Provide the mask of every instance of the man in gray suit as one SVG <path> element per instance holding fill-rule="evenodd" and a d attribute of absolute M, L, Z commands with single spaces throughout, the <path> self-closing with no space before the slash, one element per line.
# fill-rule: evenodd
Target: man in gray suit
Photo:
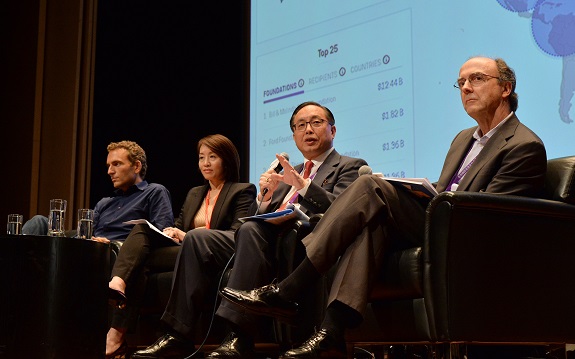
<path fill-rule="evenodd" d="M 337 263 L 336 272 L 329 296 L 327 309 L 321 329 L 300 347 L 286 352 L 280 358 L 312 358 L 324 355 L 331 357 L 345 356 L 344 330 L 361 323 L 371 288 L 387 248 L 398 245 L 420 244 L 424 236 L 424 227 L 426 202 L 376 176 L 360 176 L 330 207 L 312 233 L 304 239 L 307 256 L 294 272 L 283 281 L 250 291 L 240 291 L 227 287 L 222 290 L 222 296 L 252 312 L 286 319 L 296 314 L 297 305 L 294 301 L 301 292 Z M 452 142 L 436 187 L 437 191 L 472 191 L 527 196 L 538 196 L 542 194 L 547 162 L 545 148 L 540 138 L 519 121 L 515 114 L 518 105 L 515 74 L 503 60 L 475 56 L 462 65 L 455 87 L 459 88 L 464 109 L 477 122 L 478 126 L 461 131 Z"/>
<path fill-rule="evenodd" d="M 248 215 L 273 212 L 284 207 L 288 202 L 298 206 L 305 214 L 324 213 L 335 199 L 340 194 L 358 177 L 358 169 L 367 163 L 363 160 L 340 155 L 332 146 L 336 133 L 335 119 L 331 111 L 326 107 L 314 102 L 304 102 L 295 109 L 290 119 L 290 126 L 296 146 L 304 156 L 304 164 L 292 167 L 286 159 L 278 155 L 278 159 L 283 167 L 283 173 L 275 173 L 274 169 L 270 169 L 262 174 L 259 181 L 260 193 L 248 212 Z M 228 282 L 229 286 L 239 289 L 249 289 L 266 284 L 274 277 L 272 270 L 275 254 L 275 240 L 285 226 L 264 222 L 248 221 L 241 225 L 235 235 L 235 254 L 233 270 Z M 211 358 L 252 357 L 254 345 L 253 338 L 258 329 L 257 317 L 246 313 L 242 308 L 225 301 L 218 309 L 217 314 L 228 322 L 233 330 L 216 350 L 207 356 Z M 133 358 L 150 358 L 183 357 L 190 354 L 189 344 L 181 339 L 191 339 L 195 324 L 190 319 L 179 314 L 181 310 L 174 306 L 168 306 L 162 318 L 173 330 L 162 337 L 151 346 L 134 354 Z"/>

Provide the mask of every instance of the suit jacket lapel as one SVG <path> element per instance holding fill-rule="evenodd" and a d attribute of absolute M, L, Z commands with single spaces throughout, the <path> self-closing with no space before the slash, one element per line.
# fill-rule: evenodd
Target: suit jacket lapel
<path fill-rule="evenodd" d="M 471 166 L 459 185 L 458 190 L 467 190 L 479 172 L 492 158 L 500 152 L 501 148 L 507 144 L 509 138 L 513 137 L 516 129 L 519 123 L 517 117 L 513 116 L 507 120 L 487 142 L 487 143 L 483 149 L 478 155 L 472 166 Z"/>
<path fill-rule="evenodd" d="M 476 127 L 467 129 L 455 138 L 451 145 L 445 160 L 444 164 L 437 186 L 437 190 L 440 192 L 445 190 L 454 175 L 459 168 L 473 141 L 473 134 L 475 131 Z"/>
<path fill-rule="evenodd" d="M 338 152 L 334 149 L 327 157 L 317 171 L 315 176 L 312 181 L 318 185 L 322 187 L 324 183 L 329 175 L 333 173 L 334 169 L 339 165 L 340 160 L 340 156 Z"/>
<path fill-rule="evenodd" d="M 192 228 L 191 224 L 194 217 L 200 207 L 209 187 L 209 183 L 203 186 L 192 192 L 190 201 L 185 202 L 184 222 L 183 225 L 186 232 Z"/>
<path fill-rule="evenodd" d="M 212 215 L 210 222 L 210 228 L 218 228 L 219 224 L 223 217 L 225 217 L 225 213 L 222 215 L 223 204 L 225 203 L 230 191 L 231 187 L 231 183 L 225 182 L 223 186 L 218 197 L 213 210 Z"/>

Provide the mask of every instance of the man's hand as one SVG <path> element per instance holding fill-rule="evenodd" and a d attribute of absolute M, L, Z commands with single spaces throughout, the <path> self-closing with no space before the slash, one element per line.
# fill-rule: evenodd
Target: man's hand
<path fill-rule="evenodd" d="M 283 175 L 277 174 L 272 174 L 273 180 L 278 182 L 280 181 L 285 183 L 291 186 L 293 186 L 298 190 L 302 189 L 306 184 L 307 180 L 303 178 L 283 156 L 275 154 L 277 159 L 278 159 L 284 170 Z"/>
<path fill-rule="evenodd" d="M 264 195 L 264 191 L 267 191 L 261 201 L 269 201 L 274 191 L 277 189 L 278 183 L 277 181 L 273 181 L 272 175 L 276 173 L 272 170 L 268 170 L 261 175 L 259 180 L 260 194 Z"/>
<path fill-rule="evenodd" d="M 104 237 L 97 237 L 93 236 L 91 239 L 98 242 L 107 244 L 110 243 L 110 240 Z"/>
<path fill-rule="evenodd" d="M 293 167 L 286 158 L 280 155 L 276 154 L 276 157 L 283 168 L 283 174 L 278 174 L 272 169 L 265 172 L 260 176 L 259 185 L 261 194 L 267 187 L 267 192 L 263 200 L 264 201 L 270 200 L 272 194 L 277 188 L 279 183 L 282 182 L 294 187 L 298 190 L 302 189 L 306 185 L 308 180 L 303 178 Z"/>
<path fill-rule="evenodd" d="M 263 194 L 265 189 L 267 191 L 262 201 L 269 201 L 274 191 L 277 189 L 279 182 L 278 178 L 282 178 L 278 176 L 272 167 L 265 172 L 261 175 L 259 181 L 260 193 Z M 283 156 L 276 154 L 276 158 L 281 162 L 290 164 Z"/>

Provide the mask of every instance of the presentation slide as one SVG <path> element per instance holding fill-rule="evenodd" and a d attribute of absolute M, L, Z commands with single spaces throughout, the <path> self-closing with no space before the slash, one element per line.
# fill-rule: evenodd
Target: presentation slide
<path fill-rule="evenodd" d="M 520 120 L 538 134 L 547 146 L 548 159 L 575 154 L 575 114 L 572 107 L 575 86 L 575 0 L 565 0 L 252 0 L 251 5 L 250 105 L 250 182 L 257 183 L 262 172 L 267 170 L 276 153 L 287 152 L 293 165 L 304 160 L 293 140 L 289 119 L 295 107 L 304 101 L 316 101 L 331 109 L 335 117 L 337 131 L 333 146 L 342 154 L 365 159 L 374 171 L 390 177 L 425 177 L 437 181 L 447 151 L 453 138 L 460 130 L 477 125 L 463 110 L 459 90 L 453 87 L 461 65 L 471 56 L 501 57 L 516 71 L 519 106 L 516 113 Z"/>

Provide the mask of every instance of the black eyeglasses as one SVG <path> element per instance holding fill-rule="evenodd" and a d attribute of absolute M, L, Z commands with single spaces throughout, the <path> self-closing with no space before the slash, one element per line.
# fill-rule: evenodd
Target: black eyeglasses
<path fill-rule="evenodd" d="M 306 130 L 307 124 L 309 124 L 313 128 L 318 128 L 322 127 L 323 123 L 329 121 L 322 119 L 314 119 L 310 121 L 301 121 L 296 123 L 291 126 L 293 131 L 298 131 L 302 132 Z"/>
<path fill-rule="evenodd" d="M 466 81 L 469 81 L 470 85 L 473 87 L 480 85 L 484 83 L 490 79 L 495 79 L 502 80 L 500 79 L 502 78 L 478 72 L 474 73 L 472 73 L 467 79 L 465 78 L 459 78 L 453 86 L 458 89 L 460 89 L 465 85 Z"/>

